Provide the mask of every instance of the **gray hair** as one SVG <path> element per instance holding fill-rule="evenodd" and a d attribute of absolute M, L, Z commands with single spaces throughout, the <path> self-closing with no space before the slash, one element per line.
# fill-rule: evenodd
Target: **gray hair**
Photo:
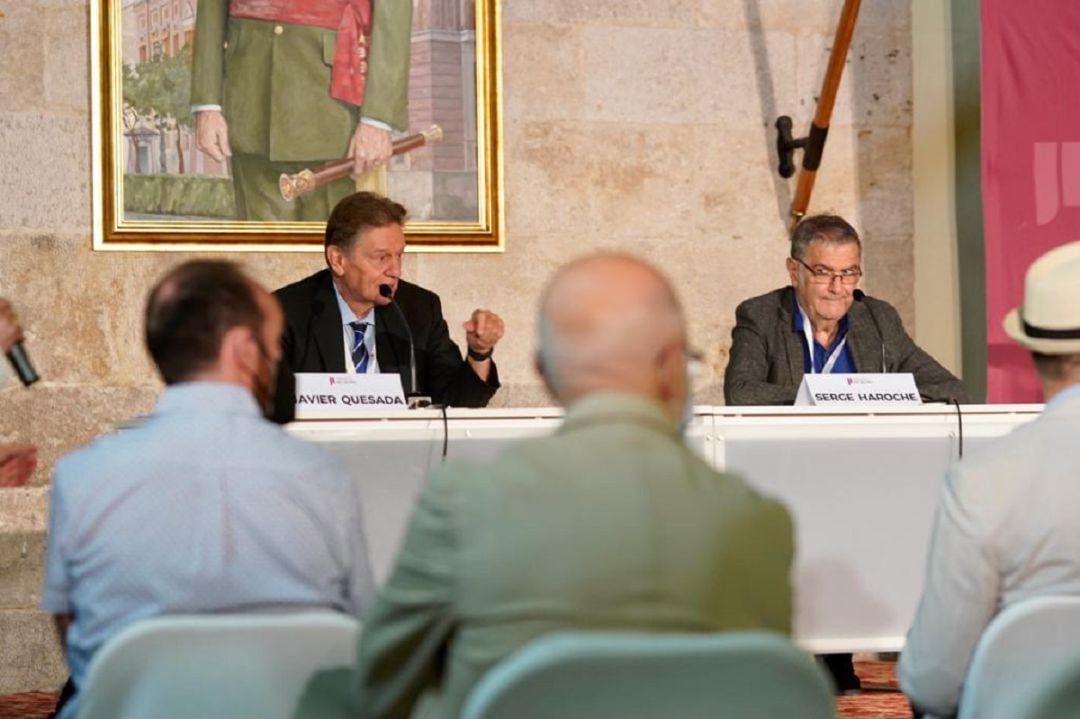
<path fill-rule="evenodd" d="M 790 240 L 791 244 L 790 256 L 798 260 L 803 260 L 808 246 L 813 242 L 817 241 L 835 244 L 845 244 L 853 241 L 861 249 L 861 242 L 857 232 L 847 221 L 836 215 L 819 214 L 806 217 L 793 229 Z"/>

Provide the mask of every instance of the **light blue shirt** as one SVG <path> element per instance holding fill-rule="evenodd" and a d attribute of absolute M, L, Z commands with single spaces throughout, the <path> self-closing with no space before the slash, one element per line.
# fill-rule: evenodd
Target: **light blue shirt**
<path fill-rule="evenodd" d="M 66 660 L 77 688 L 93 655 L 114 634 L 137 619 L 166 614 L 218 612 L 273 611 L 331 608 L 360 617 L 372 599 L 373 584 L 355 481 L 341 464 L 318 446 L 293 437 L 263 418 L 251 394 L 239 385 L 201 382 L 168 386 L 151 414 L 133 428 L 116 431 L 62 458 L 54 467 L 42 608 L 55 615 L 74 615 L 66 636 Z M 65 705 L 62 717 L 75 716 L 74 700 Z"/>
<path fill-rule="evenodd" d="M 1071 398 L 1076 396 L 1080 396 L 1080 384 L 1074 384 L 1060 391 L 1046 402 L 1044 409 L 1062 403 Z"/>
<path fill-rule="evenodd" d="M 350 323 L 358 321 L 368 324 L 364 336 L 364 343 L 368 350 L 369 360 L 365 374 L 379 373 L 376 350 L 375 331 L 375 308 L 373 307 L 361 318 L 356 315 L 346 302 L 335 284 L 333 284 L 335 295 L 342 320 L 343 344 L 346 372 L 355 375 L 355 367 L 352 360 L 351 350 L 354 339 L 354 333 Z"/>

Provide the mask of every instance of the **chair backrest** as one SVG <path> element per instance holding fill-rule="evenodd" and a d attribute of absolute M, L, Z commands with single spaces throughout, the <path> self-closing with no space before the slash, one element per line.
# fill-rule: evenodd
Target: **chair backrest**
<path fill-rule="evenodd" d="M 1046 679 L 1063 665 L 1080 658 L 1080 597 L 1057 597 L 1049 596 L 1029 599 L 1005 608 L 989 625 L 977 645 L 968 669 L 959 707 L 959 719 L 1016 719 L 1025 715 L 1045 689 Z"/>
<path fill-rule="evenodd" d="M 1016 719 L 1075 719 L 1080 713 L 1080 653 L 1050 674 L 1043 682 L 1032 689 L 1030 706 L 1024 708 L 1024 713 Z"/>
<path fill-rule="evenodd" d="M 758 631 L 709 634 L 681 634 L 601 632 L 567 632 L 548 635 L 530 643 L 489 671 L 471 692 L 460 719 L 701 719 L 711 717 L 824 719 L 835 715 L 830 685 L 813 659 L 776 633 Z"/>
<path fill-rule="evenodd" d="M 117 634 L 94 656 L 78 695 L 77 719 L 200 719 L 231 718 L 288 719 L 292 715 L 307 681 L 317 670 L 355 665 L 358 623 L 354 618 L 330 612 L 308 612 L 291 614 L 268 614 L 165 616 L 138 621 Z"/>

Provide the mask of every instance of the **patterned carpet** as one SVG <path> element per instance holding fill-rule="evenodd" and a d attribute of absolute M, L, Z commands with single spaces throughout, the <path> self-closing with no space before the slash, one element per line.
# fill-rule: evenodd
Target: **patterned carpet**
<path fill-rule="evenodd" d="M 911 719 L 912 714 L 906 700 L 897 688 L 894 662 L 880 661 L 855 661 L 855 669 L 864 686 L 864 691 L 860 696 L 838 697 L 836 701 L 838 717 L 842 719 Z M 0 719 L 47 719 L 54 705 L 56 694 L 44 692 L 29 692 L 17 694 L 0 695 Z"/>
<path fill-rule="evenodd" d="M 894 661 L 855 661 L 855 668 L 863 686 L 863 692 L 860 696 L 836 697 L 837 716 L 843 719 L 912 719 L 912 712 L 906 699 L 899 691 L 896 678 L 896 666 Z"/>

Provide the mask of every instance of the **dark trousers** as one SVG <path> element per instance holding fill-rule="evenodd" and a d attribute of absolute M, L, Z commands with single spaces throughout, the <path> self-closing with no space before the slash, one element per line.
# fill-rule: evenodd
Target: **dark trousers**
<path fill-rule="evenodd" d="M 859 690 L 862 684 L 854 671 L 852 654 L 828 654 L 819 656 L 832 677 L 837 691 L 842 692 Z"/>
<path fill-rule="evenodd" d="M 57 716 L 66 703 L 72 699 L 76 693 L 76 688 L 70 676 L 63 686 L 61 691 L 58 697 L 56 705 L 53 712 L 50 716 L 50 719 Z"/>

